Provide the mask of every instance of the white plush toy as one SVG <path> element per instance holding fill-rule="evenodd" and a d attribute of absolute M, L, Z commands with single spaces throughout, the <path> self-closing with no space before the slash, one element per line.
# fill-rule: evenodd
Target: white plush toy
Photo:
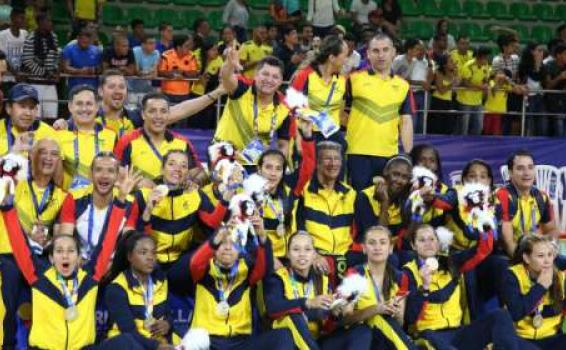
<path fill-rule="evenodd" d="M 439 226 L 441 227 L 436 228 L 436 233 L 439 241 L 440 247 L 440 251 L 445 254 L 448 254 L 454 239 L 454 233 L 450 230 L 443 226 Z"/>
<path fill-rule="evenodd" d="M 256 173 L 247 177 L 243 182 L 244 193 L 251 197 L 254 201 L 258 207 L 262 207 L 265 200 L 265 195 L 266 189 L 268 182 L 264 177 Z"/>
<path fill-rule="evenodd" d="M 365 277 L 357 273 L 353 273 L 345 277 L 340 285 L 337 289 L 337 291 L 334 302 L 331 305 L 331 309 L 335 309 L 343 307 L 350 303 L 355 303 L 359 298 L 367 289 L 367 281 Z"/>
<path fill-rule="evenodd" d="M 179 345 L 174 348 L 177 350 L 208 350 L 210 347 L 210 340 L 209 333 L 205 329 L 199 328 L 191 328 L 185 335 Z"/>
<path fill-rule="evenodd" d="M 411 202 L 411 211 L 414 215 L 419 217 L 423 215 L 426 209 L 426 206 L 422 197 L 420 191 L 423 187 L 430 187 L 434 189 L 436 185 L 437 180 L 437 176 L 433 172 L 426 168 L 421 166 L 414 166 L 412 173 L 412 192 L 409 197 L 409 199 Z M 414 219 L 417 220 L 416 216 Z"/>
<path fill-rule="evenodd" d="M 0 159 L 0 203 L 2 203 L 6 197 L 14 194 L 16 185 L 18 181 L 21 181 L 26 179 L 28 175 L 28 163 L 27 159 L 20 155 L 12 153 L 9 153 Z"/>
<path fill-rule="evenodd" d="M 212 168 L 212 176 L 215 181 L 227 185 L 231 177 L 237 172 L 244 174 L 245 172 L 244 168 L 235 159 L 235 151 L 233 145 L 227 142 L 220 142 L 212 145 L 208 148 L 211 170 Z"/>
<path fill-rule="evenodd" d="M 494 210 L 489 201 L 490 193 L 490 188 L 485 185 L 477 183 L 470 183 L 465 185 L 460 192 L 460 196 L 459 200 L 469 213 L 469 218 L 466 223 L 481 232 L 485 232 L 497 229 Z"/>
<path fill-rule="evenodd" d="M 256 234 L 250 219 L 253 215 L 256 208 L 255 203 L 249 195 L 245 193 L 235 195 L 231 200 L 229 207 L 232 217 L 236 223 L 231 234 L 232 240 L 238 247 L 242 249 L 246 246 L 249 234 L 256 240 Z"/>

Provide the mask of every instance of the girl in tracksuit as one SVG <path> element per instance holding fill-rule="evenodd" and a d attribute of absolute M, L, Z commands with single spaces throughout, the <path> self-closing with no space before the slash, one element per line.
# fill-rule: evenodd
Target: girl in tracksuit
<path fill-rule="evenodd" d="M 466 314 L 466 299 L 462 273 L 474 268 L 492 250 L 493 240 L 491 233 L 481 236 L 476 247 L 448 256 L 439 256 L 439 240 L 433 228 L 428 225 L 421 225 L 416 228 L 412 241 L 417 254 L 417 259 L 405 265 L 404 270 L 409 279 L 410 292 L 407 301 L 407 307 L 405 319 L 411 333 L 428 348 L 432 347 L 437 350 L 452 349 L 484 349 L 488 343 L 493 343 L 494 349 L 518 349 L 518 339 L 515 334 L 509 314 L 501 309 L 492 312 L 483 317 L 468 324 Z"/>
<path fill-rule="evenodd" d="M 95 346 L 96 326 L 95 309 L 99 282 L 105 273 L 113 253 L 125 213 L 125 197 L 140 180 L 126 177 L 120 186 L 120 195 L 113 203 L 107 224 L 102 236 L 101 243 L 93 252 L 91 260 L 80 266 L 80 246 L 76 237 L 65 235 L 57 235 L 53 237 L 48 254 L 51 265 L 44 272 L 31 252 L 25 235 L 20 226 L 16 211 L 9 203 L 1 208 L 15 259 L 26 280 L 32 288 L 32 322 L 29 338 L 29 349 L 57 350 L 96 349 L 143 349 L 130 335 L 122 335 Z"/>
<path fill-rule="evenodd" d="M 529 235 L 521 238 L 518 248 L 513 259 L 511 267 L 507 270 L 502 289 L 506 306 L 514 322 L 516 331 L 519 336 L 531 344 L 522 344 L 522 348 L 529 349 L 561 349 L 566 348 L 566 336 L 562 330 L 564 319 L 563 311 L 566 305 L 565 276 L 564 272 L 557 270 L 554 266 L 556 255 L 556 247 L 550 238 L 534 235 Z"/>
<path fill-rule="evenodd" d="M 363 247 L 364 252 L 367 256 L 367 263 L 353 268 L 351 272 L 357 273 L 365 277 L 367 284 L 366 290 L 355 304 L 355 312 L 350 316 L 346 317 L 346 323 L 352 324 L 359 322 L 363 322 L 371 327 L 373 335 L 372 349 L 393 349 L 417 349 L 403 329 L 403 319 L 405 311 L 405 304 L 408 291 L 408 277 L 397 270 L 389 260 L 393 250 L 393 242 L 390 231 L 384 226 L 374 226 L 367 229 L 364 234 Z"/>
<path fill-rule="evenodd" d="M 172 322 L 168 304 L 168 284 L 165 275 L 156 263 L 156 243 L 152 237 L 137 231 L 128 231 L 121 239 L 114 257 L 111 270 L 105 278 L 109 283 L 105 289 L 105 299 L 110 321 L 110 329 L 107 337 L 112 338 L 120 334 L 129 334 L 147 350 L 157 350 L 174 349 L 169 343 Z"/>
<path fill-rule="evenodd" d="M 369 349 L 371 341 L 371 334 L 368 328 L 361 325 L 357 325 L 346 330 L 340 330 L 333 334 L 322 338 L 323 331 L 328 331 L 332 328 L 334 316 L 341 316 L 345 310 L 329 310 L 334 298 L 329 285 L 328 276 L 316 273 L 313 268 L 313 263 L 316 253 L 312 238 L 307 232 L 299 231 L 288 238 L 288 267 L 282 267 L 266 278 L 265 287 L 265 295 L 267 310 L 269 315 L 273 321 L 272 325 L 273 329 L 287 329 L 291 331 L 295 348 L 302 350 L 331 349 Z"/>
<path fill-rule="evenodd" d="M 256 349 L 284 350 L 293 348 L 291 334 L 286 330 L 275 330 L 258 334 L 253 334 L 253 301 L 251 289 L 272 270 L 273 260 L 270 243 L 263 230 L 262 219 L 256 214 L 252 220 L 254 227 L 259 239 L 257 247 L 250 249 L 244 254 L 239 253 L 232 240 L 230 226 L 222 226 L 215 235 L 202 245 L 198 249 L 189 259 L 183 256 L 182 260 L 185 264 L 185 274 L 189 276 L 189 285 L 194 285 L 195 304 L 191 327 L 204 329 L 210 334 L 210 350 L 233 350 Z"/>

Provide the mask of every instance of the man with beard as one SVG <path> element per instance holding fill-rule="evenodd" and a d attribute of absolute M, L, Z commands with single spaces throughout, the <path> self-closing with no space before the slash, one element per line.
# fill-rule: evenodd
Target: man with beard
<path fill-rule="evenodd" d="M 406 156 L 396 156 L 387 162 L 385 167 L 383 176 L 378 176 L 373 180 L 374 184 L 360 192 L 355 205 L 355 216 L 356 226 L 359 232 L 365 232 L 370 227 L 379 225 L 387 227 L 396 237 L 402 227 L 402 209 L 409 194 L 412 169 L 411 161 Z M 361 234 L 356 237 L 360 243 L 364 240 Z"/>
<path fill-rule="evenodd" d="M 232 48 L 228 52 L 226 60 L 221 70 L 221 80 L 229 95 L 228 101 L 218 125 L 214 138 L 214 142 L 230 142 L 239 153 L 242 163 L 246 165 L 255 165 L 260 154 L 267 148 L 279 148 L 286 156 L 288 147 L 289 133 L 289 110 L 282 102 L 283 98 L 278 90 L 283 81 L 284 66 L 280 60 L 272 56 L 265 57 L 257 64 L 255 78 L 251 81 L 238 78 L 234 73 L 237 67 L 240 67 L 238 51 Z"/>
<path fill-rule="evenodd" d="M 341 145 L 332 141 L 323 141 L 317 144 L 317 162 L 316 173 L 305 187 L 300 197 L 296 213 L 297 229 L 306 231 L 312 236 L 317 254 L 313 266 L 319 273 L 328 274 L 333 278 L 342 276 L 350 262 L 350 258 L 356 256 L 361 250 L 361 246 L 353 247 L 355 235 L 354 216 L 354 204 L 356 200 L 356 192 L 347 184 L 339 180 L 339 176 L 343 162 Z"/>
<path fill-rule="evenodd" d="M 119 163 L 112 152 L 103 151 L 95 156 L 90 167 L 90 175 L 93 185 L 70 192 L 64 200 L 60 217 L 60 234 L 73 235 L 76 229 L 82 248 L 81 255 L 85 262 L 89 260 L 91 255 L 98 249 L 102 249 L 103 242 L 99 242 L 107 223 L 114 198 L 117 193 L 115 187 L 121 180 L 119 174 Z M 143 178 L 132 170 L 125 169 L 129 176 L 122 176 L 132 178 L 136 184 Z M 135 223 L 122 223 L 128 226 L 135 226 Z M 126 215 L 129 216 L 129 208 Z"/>
<path fill-rule="evenodd" d="M 61 176 L 61 156 L 59 146 L 53 139 L 44 138 L 34 144 L 30 153 L 30 178 L 26 181 L 21 181 L 17 184 L 14 197 L 14 206 L 17 212 L 19 221 L 23 231 L 27 236 L 31 250 L 38 259 L 42 259 L 43 250 L 49 242 L 54 230 L 54 224 L 65 197 L 65 192 L 60 188 Z M 1 289 L 2 302 L 6 312 L 0 318 L 3 330 L 3 338 L 0 338 L 0 346 L 4 349 L 12 349 L 16 342 L 16 318 L 19 295 L 21 291 L 25 286 L 23 278 L 13 258 L 11 246 L 3 218 L 0 216 L 0 274 L 2 278 Z"/>
<path fill-rule="evenodd" d="M 64 183 L 64 188 L 76 189 L 90 184 L 89 174 L 92 161 L 98 153 L 105 151 L 112 151 L 116 141 L 116 136 L 115 132 L 102 126 L 96 122 L 97 105 L 96 100 L 96 91 L 91 86 L 85 85 L 80 85 L 75 87 L 69 92 L 68 103 L 68 107 L 71 114 L 71 120 L 68 126 L 67 130 L 61 130 L 57 131 L 57 136 L 61 145 L 64 160 L 63 164 L 65 172 Z"/>
<path fill-rule="evenodd" d="M 153 183 L 161 174 L 163 158 L 169 151 L 180 150 L 187 153 L 189 161 L 189 169 L 196 168 L 191 173 L 192 177 L 199 178 L 204 172 L 191 142 L 184 137 L 172 132 L 168 128 L 171 112 L 168 99 L 165 95 L 157 93 L 145 94 L 142 100 L 142 115 L 144 122 L 142 127 L 122 137 L 116 146 L 115 153 L 123 166 L 130 166 L 143 174 L 146 179 L 142 185 L 146 187 L 153 187 Z"/>
<path fill-rule="evenodd" d="M 27 150 L 34 139 L 38 140 L 49 136 L 53 136 L 54 130 L 47 124 L 37 119 L 39 100 L 37 91 L 32 85 L 21 83 L 12 87 L 9 91 L 6 106 L 6 110 L 8 117 L 0 121 L 0 157 L 12 151 L 18 152 Z"/>

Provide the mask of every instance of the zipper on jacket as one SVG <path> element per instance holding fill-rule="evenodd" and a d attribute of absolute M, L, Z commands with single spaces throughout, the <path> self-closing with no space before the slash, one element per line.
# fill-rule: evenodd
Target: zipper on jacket
<path fill-rule="evenodd" d="M 171 236 L 171 245 L 170 249 L 167 250 L 168 258 L 168 262 L 171 262 L 171 258 L 170 255 L 172 248 L 174 245 L 175 236 L 173 233 Z M 174 216 L 174 206 L 173 196 L 171 196 L 170 199 L 171 217 L 171 221 L 173 221 L 175 217 Z"/>
<path fill-rule="evenodd" d="M 65 345 L 65 349 L 69 350 L 69 324 L 67 320 L 65 320 L 66 332 Z"/>

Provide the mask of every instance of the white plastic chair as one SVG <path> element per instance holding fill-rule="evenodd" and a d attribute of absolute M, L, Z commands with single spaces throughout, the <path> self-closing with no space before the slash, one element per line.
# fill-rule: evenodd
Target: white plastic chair
<path fill-rule="evenodd" d="M 509 177 L 508 168 L 506 164 L 500 166 L 500 172 L 503 182 L 506 183 L 509 181 Z"/>
<path fill-rule="evenodd" d="M 462 183 L 462 172 L 461 170 L 457 170 L 449 173 L 450 180 L 451 182 L 451 186 L 453 187 L 457 185 L 461 185 Z"/>

